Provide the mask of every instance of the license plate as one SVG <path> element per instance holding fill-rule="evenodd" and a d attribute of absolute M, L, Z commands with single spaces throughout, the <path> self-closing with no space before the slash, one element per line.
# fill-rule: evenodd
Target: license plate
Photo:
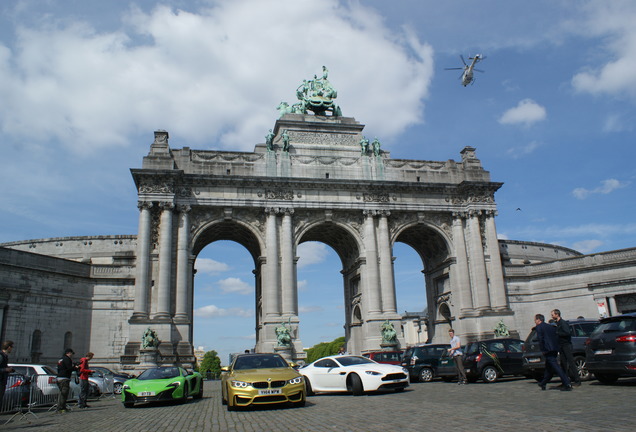
<path fill-rule="evenodd" d="M 147 391 L 143 391 L 145 392 L 139 392 L 138 396 L 142 397 L 149 396 L 155 396 L 155 392 Z"/>
<path fill-rule="evenodd" d="M 599 350 L 595 351 L 594 355 L 608 355 L 612 354 L 612 350 L 611 349 L 608 349 L 604 350 Z"/>
<path fill-rule="evenodd" d="M 268 395 L 281 394 L 281 390 L 279 389 L 262 389 L 264 390 L 259 390 L 259 395 Z"/>
<path fill-rule="evenodd" d="M 538 363 L 540 362 L 540 358 L 529 358 L 527 359 L 528 363 Z"/>

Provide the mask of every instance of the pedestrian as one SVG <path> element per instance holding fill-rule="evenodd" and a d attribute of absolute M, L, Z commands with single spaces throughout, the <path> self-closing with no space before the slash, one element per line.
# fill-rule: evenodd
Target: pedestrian
<path fill-rule="evenodd" d="M 78 408 L 88 408 L 87 401 L 89 390 L 89 375 L 95 371 L 89 369 L 89 361 L 94 357 L 94 353 L 88 352 L 85 357 L 81 357 L 79 366 L 80 380 L 80 392 L 78 404 Z"/>
<path fill-rule="evenodd" d="M 461 342 L 459 337 L 455 335 L 454 329 L 449 329 L 450 345 L 451 347 L 448 351 L 449 355 L 453 358 L 455 366 L 458 376 L 458 384 L 463 385 L 467 384 L 466 374 L 464 369 L 463 362 L 463 353 L 461 349 Z"/>
<path fill-rule="evenodd" d="M 561 357 L 561 363 L 562 367 L 569 377 L 573 386 L 580 386 L 581 384 L 580 378 L 577 367 L 574 360 L 572 343 L 571 340 L 571 330 L 569 324 L 561 317 L 561 313 L 559 309 L 555 309 L 551 311 L 551 316 L 555 321 L 557 335 L 559 339 L 559 350 Z"/>
<path fill-rule="evenodd" d="M 59 390 L 59 392 L 56 413 L 67 413 L 67 408 L 66 404 L 70 387 L 70 382 L 72 373 L 76 368 L 73 363 L 72 358 L 74 352 L 71 348 L 67 348 L 62 357 L 58 362 L 57 367 L 57 383 Z"/>
<path fill-rule="evenodd" d="M 10 340 L 2 342 L 0 353 L 0 406 L 2 403 L 9 374 L 15 371 L 13 368 L 8 366 L 8 362 L 9 360 L 8 356 L 12 351 L 14 342 Z"/>
<path fill-rule="evenodd" d="M 566 391 L 572 390 L 570 380 L 559 365 L 557 359 L 559 348 L 559 342 L 555 326 L 545 323 L 545 317 L 541 314 L 535 314 L 535 328 L 541 350 L 545 358 L 545 367 L 543 380 L 537 384 L 542 390 L 546 390 L 546 386 L 551 380 L 555 373 L 560 377 L 562 383 L 561 390 Z"/>

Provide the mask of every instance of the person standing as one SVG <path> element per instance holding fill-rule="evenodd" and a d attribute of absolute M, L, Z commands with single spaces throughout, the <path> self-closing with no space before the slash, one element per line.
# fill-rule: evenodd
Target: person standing
<path fill-rule="evenodd" d="M 463 364 L 463 353 L 461 349 L 461 342 L 459 337 L 455 335 L 454 329 L 449 329 L 450 345 L 451 347 L 448 351 L 449 355 L 453 358 L 455 366 L 458 376 L 458 385 L 463 385 L 467 384 L 466 376 Z"/>
<path fill-rule="evenodd" d="M 67 413 L 67 408 L 66 404 L 70 387 L 70 382 L 72 373 L 76 368 L 73 363 L 72 358 L 74 351 L 67 347 L 62 358 L 58 361 L 57 368 L 57 383 L 59 390 L 59 392 L 56 413 Z"/>
<path fill-rule="evenodd" d="M 540 346 L 545 358 L 545 370 L 543 380 L 537 384 L 542 390 L 546 390 L 546 386 L 551 380 L 555 373 L 560 377 L 562 384 L 561 391 L 568 391 L 572 390 L 570 380 L 559 365 L 557 359 L 559 348 L 559 342 L 555 326 L 545 323 L 545 317 L 541 314 L 535 314 L 536 332 Z"/>
<path fill-rule="evenodd" d="M 89 361 L 94 357 L 94 353 L 88 352 L 85 357 L 80 358 L 79 370 L 80 376 L 79 375 L 80 383 L 80 392 L 78 404 L 78 408 L 88 408 L 87 402 L 89 390 L 89 375 L 95 371 L 89 369 Z"/>
<path fill-rule="evenodd" d="M 561 363 L 562 367 L 569 377 L 573 386 L 580 386 L 581 384 L 580 378 L 577 367 L 574 360 L 572 343 L 571 340 L 571 330 L 569 324 L 561 317 L 561 313 L 559 309 L 555 309 L 551 311 L 551 316 L 556 324 L 556 332 L 559 339 L 559 350 L 561 357 Z"/>
<path fill-rule="evenodd" d="M 13 368 L 8 366 L 8 362 L 9 360 L 8 356 L 11 352 L 13 348 L 14 342 L 10 340 L 2 342 L 0 353 L 0 406 L 3 399 L 8 378 L 10 373 L 14 372 Z"/>

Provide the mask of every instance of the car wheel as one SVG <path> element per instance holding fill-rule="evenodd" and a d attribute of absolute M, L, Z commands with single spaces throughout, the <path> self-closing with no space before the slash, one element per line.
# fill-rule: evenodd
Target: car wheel
<path fill-rule="evenodd" d="M 203 381 L 202 378 L 199 384 L 199 390 L 194 396 L 193 394 L 193 399 L 202 399 L 203 397 Z"/>
<path fill-rule="evenodd" d="M 487 366 L 483 369 L 482 374 L 482 378 L 484 382 L 489 383 L 493 383 L 497 381 L 498 377 L 498 372 L 496 368 L 492 366 Z"/>
<path fill-rule="evenodd" d="M 115 382 L 113 388 L 113 393 L 118 395 L 121 394 L 122 390 L 123 384 L 119 382 Z"/>
<path fill-rule="evenodd" d="M 362 395 L 364 391 L 362 382 L 360 378 L 357 374 L 353 373 L 350 376 L 348 390 L 351 391 L 354 396 L 358 396 Z"/>
<path fill-rule="evenodd" d="M 124 402 L 123 404 L 125 408 L 130 408 L 134 406 L 134 402 Z"/>
<path fill-rule="evenodd" d="M 614 384 L 618 379 L 619 377 L 618 375 L 609 373 L 595 373 L 597 380 L 603 384 L 608 385 Z"/>
<path fill-rule="evenodd" d="M 574 358 L 574 362 L 577 369 L 578 376 L 580 381 L 587 381 L 591 379 L 591 373 L 587 370 L 585 357 L 579 356 L 578 356 Z"/>
<path fill-rule="evenodd" d="M 304 377 L 305 381 L 306 393 L 307 396 L 314 396 L 315 394 L 315 393 L 312 388 L 311 384 L 308 378 L 306 377 Z"/>
<path fill-rule="evenodd" d="M 433 377 L 433 371 L 429 368 L 422 368 L 420 371 L 418 378 L 420 382 L 428 382 L 432 381 Z"/>

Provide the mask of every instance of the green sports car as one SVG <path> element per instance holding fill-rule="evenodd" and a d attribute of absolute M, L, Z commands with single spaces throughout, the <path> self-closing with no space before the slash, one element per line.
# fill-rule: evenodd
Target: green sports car
<path fill-rule="evenodd" d="M 170 401 L 175 400 L 185 402 L 190 395 L 195 399 L 200 399 L 203 395 L 203 380 L 201 374 L 197 372 L 187 371 L 180 367 L 172 367 L 159 367 L 147 369 L 134 379 L 127 380 L 122 387 L 122 401 L 124 406 L 128 408 L 134 406 L 135 403 L 146 403 L 158 401 Z"/>

